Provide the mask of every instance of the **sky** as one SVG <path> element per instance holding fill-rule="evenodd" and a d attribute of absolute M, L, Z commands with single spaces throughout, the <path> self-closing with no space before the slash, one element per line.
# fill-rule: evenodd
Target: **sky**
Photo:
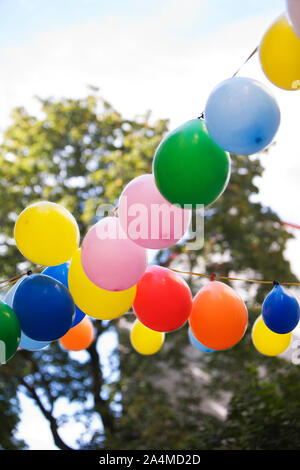
<path fill-rule="evenodd" d="M 88 85 L 97 86 L 104 97 L 128 119 L 152 110 L 152 119 L 169 118 L 171 129 L 200 114 L 213 87 L 234 73 L 259 43 L 264 33 L 273 21 L 285 8 L 285 0 L 151 0 L 50 0 L 0 0 L 0 134 L 10 122 L 10 113 L 15 106 L 24 106 L 34 113 L 39 109 L 34 97 L 78 97 L 86 95 Z M 286 92 L 275 87 L 264 77 L 257 54 L 242 70 L 239 75 L 252 77 L 264 83 L 276 97 L 281 110 L 281 125 L 275 139 L 276 143 L 261 159 L 266 172 L 258 182 L 260 189 L 259 199 L 278 213 L 282 220 L 300 225 L 300 215 L 298 199 L 300 170 L 299 121 L 299 108 L 300 92 Z M 43 429 L 28 425 L 28 417 L 39 426 L 39 410 L 33 410 L 30 401 L 24 400 L 24 417 L 20 431 L 30 442 L 32 448 L 54 448 L 46 422 Z M 300 234 L 294 231 L 296 239 L 289 243 L 286 254 L 296 274 L 300 277 Z"/>

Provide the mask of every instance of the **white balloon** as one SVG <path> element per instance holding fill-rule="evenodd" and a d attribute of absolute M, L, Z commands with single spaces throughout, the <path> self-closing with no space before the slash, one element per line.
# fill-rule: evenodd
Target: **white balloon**
<path fill-rule="evenodd" d="M 300 1 L 298 0 L 286 0 L 286 4 L 287 14 L 289 21 L 294 31 L 299 38 L 300 40 Z"/>

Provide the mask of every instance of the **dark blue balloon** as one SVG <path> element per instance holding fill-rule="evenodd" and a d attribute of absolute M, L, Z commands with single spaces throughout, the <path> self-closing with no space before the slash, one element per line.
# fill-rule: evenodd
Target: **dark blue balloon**
<path fill-rule="evenodd" d="M 60 338 L 65 335 L 72 325 L 73 317 L 75 310 L 75 305 L 71 295 L 67 288 L 60 282 L 44 274 L 32 274 L 23 280 L 16 290 L 13 299 L 13 309 L 19 320 L 22 331 L 30 338 L 37 341 L 52 341 Z"/>
<path fill-rule="evenodd" d="M 50 342 L 42 342 L 36 341 L 32 339 L 25 335 L 23 331 L 21 331 L 21 337 L 19 345 L 19 348 L 26 350 L 33 351 L 37 351 L 43 349 L 50 344 L 48 343 Z M 4 300 L 6 304 L 13 308 L 13 301 L 14 295 L 18 287 L 25 278 L 26 277 L 22 277 L 13 285 L 7 293 Z"/>
<path fill-rule="evenodd" d="M 298 323 L 300 318 L 300 311 L 299 304 L 296 298 L 280 285 L 275 285 L 272 291 L 268 294 L 263 303 L 262 308 L 262 317 L 266 326 L 272 331 L 279 334 L 285 334 L 294 330 Z"/>
<path fill-rule="evenodd" d="M 86 316 L 84 312 L 81 311 L 75 303 L 75 313 L 73 321 L 72 326 L 73 327 L 79 324 L 83 319 Z"/>
<path fill-rule="evenodd" d="M 64 263 L 60 265 L 48 267 L 43 271 L 43 274 L 47 275 L 59 281 L 63 284 L 68 288 L 68 275 L 70 264 L 69 260 L 68 262 Z M 80 323 L 83 319 L 86 316 L 84 312 L 77 307 L 77 305 L 75 305 L 75 315 L 73 320 L 72 327 L 73 327 Z"/>
<path fill-rule="evenodd" d="M 206 353 L 210 353 L 216 351 L 205 346 L 197 340 L 191 330 L 191 328 L 189 328 L 188 332 L 191 345 L 200 351 Z"/>

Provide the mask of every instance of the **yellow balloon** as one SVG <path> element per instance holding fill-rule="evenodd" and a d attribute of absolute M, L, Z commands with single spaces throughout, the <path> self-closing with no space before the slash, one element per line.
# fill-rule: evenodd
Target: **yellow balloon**
<path fill-rule="evenodd" d="M 262 316 L 259 316 L 255 322 L 252 329 L 252 341 L 256 349 L 262 354 L 268 356 L 277 356 L 284 352 L 289 346 L 291 342 L 292 337 L 292 333 L 282 334 L 278 334 L 270 330 L 265 324 L 263 320 Z"/>
<path fill-rule="evenodd" d="M 300 88 L 300 40 L 294 32 L 289 23 L 286 15 L 281 15 L 270 27 L 265 34 L 261 42 L 259 52 L 262 69 L 269 80 L 278 87 L 288 90 L 296 90 Z"/>
<path fill-rule="evenodd" d="M 164 342 L 165 334 L 157 331 L 154 331 L 145 326 L 138 320 L 136 320 L 133 325 L 130 335 L 130 340 L 133 347 L 138 353 L 145 355 L 151 355 L 157 353 L 161 348 Z"/>
<path fill-rule="evenodd" d="M 85 313 L 91 317 L 103 320 L 111 320 L 119 317 L 126 313 L 130 308 L 134 301 L 136 293 L 136 286 L 134 286 L 129 289 L 122 291 L 108 291 L 100 288 L 91 282 L 83 270 L 81 262 L 81 249 L 78 249 L 73 255 L 70 265 L 68 275 L 68 284 L 70 292 L 76 305 Z"/>
<path fill-rule="evenodd" d="M 80 238 L 79 229 L 76 220 L 69 211 L 62 206 L 48 201 L 44 201 L 30 205 L 22 211 L 17 220 L 15 225 L 14 232 L 15 241 L 18 248 L 25 258 L 36 264 L 40 264 L 48 266 L 54 266 L 64 263 L 70 259 L 75 251 L 78 247 Z"/>

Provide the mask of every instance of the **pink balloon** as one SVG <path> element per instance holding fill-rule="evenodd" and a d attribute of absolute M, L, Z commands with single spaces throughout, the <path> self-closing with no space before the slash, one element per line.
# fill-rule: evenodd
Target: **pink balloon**
<path fill-rule="evenodd" d="M 81 253 L 81 261 L 83 269 L 88 278 L 96 285 L 104 290 L 115 291 L 119 291 L 128 289 L 135 285 L 143 275 L 147 266 L 147 254 L 145 249 L 139 246 L 130 240 L 120 226 L 118 217 L 106 217 L 98 222 L 91 228 L 83 239 Z"/>
<path fill-rule="evenodd" d="M 125 188 L 122 193 L 119 202 L 119 212 L 120 224 L 129 238 L 139 245 L 145 248 L 156 249 L 163 249 L 173 245 L 182 238 L 188 227 L 191 217 L 191 211 L 172 204 L 163 197 L 157 188 L 152 174 L 146 174 L 133 179 Z"/>
<path fill-rule="evenodd" d="M 293 29 L 296 34 L 299 38 L 300 40 L 300 1 L 298 0 L 286 0 L 286 6 L 287 10 L 288 18 Z"/>

